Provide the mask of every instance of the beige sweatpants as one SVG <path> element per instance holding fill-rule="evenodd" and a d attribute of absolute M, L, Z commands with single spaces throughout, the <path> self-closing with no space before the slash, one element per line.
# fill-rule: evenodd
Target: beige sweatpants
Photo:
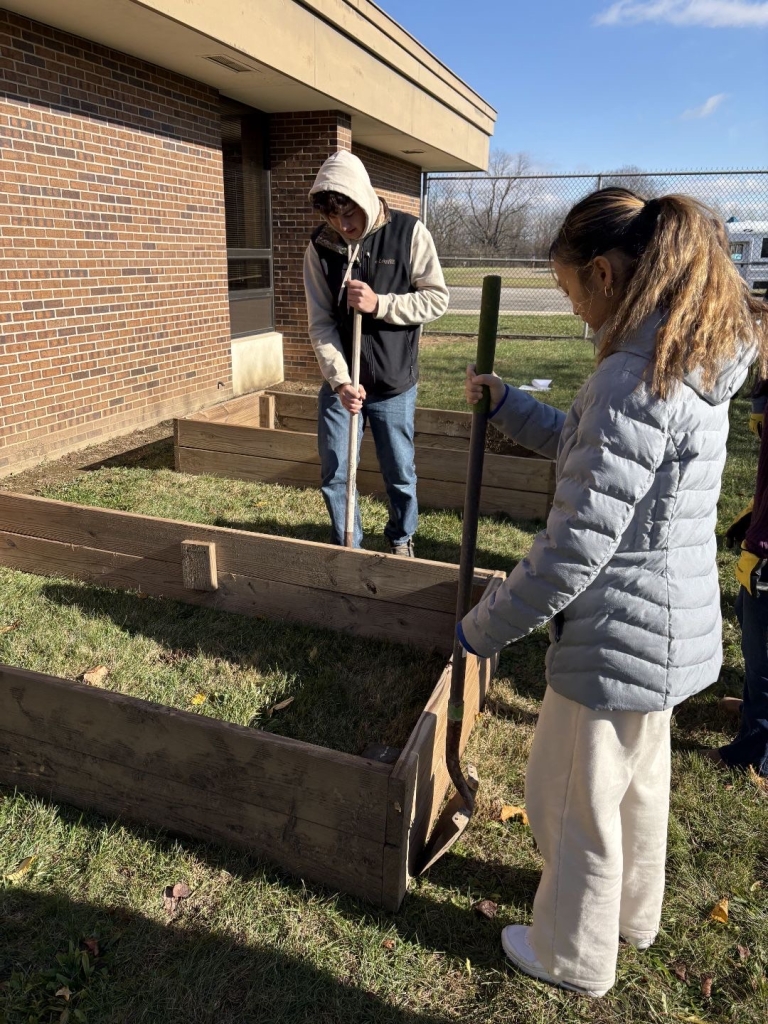
<path fill-rule="evenodd" d="M 529 941 L 541 964 L 552 976 L 592 990 L 609 988 L 615 980 L 619 935 L 636 942 L 654 938 L 659 927 L 664 887 L 670 780 L 670 711 L 650 713 L 595 711 L 561 696 L 548 686 L 541 710 L 526 775 L 526 806 L 534 836 L 545 863 L 535 899 Z"/>

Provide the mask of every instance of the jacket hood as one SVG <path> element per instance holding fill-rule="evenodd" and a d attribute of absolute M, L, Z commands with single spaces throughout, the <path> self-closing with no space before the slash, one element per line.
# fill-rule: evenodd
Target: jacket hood
<path fill-rule="evenodd" d="M 733 358 L 724 365 L 714 383 L 707 389 L 702 384 L 702 372 L 700 367 L 688 372 L 683 377 L 684 384 L 690 388 L 701 398 L 713 406 L 719 405 L 732 399 L 742 386 L 751 365 L 756 357 L 757 352 L 755 344 L 743 343 Z M 664 314 L 659 311 L 646 319 L 632 336 L 621 345 L 620 351 L 634 354 L 644 357 L 650 362 L 654 357 L 656 334 L 664 319 Z M 599 331 L 595 336 L 595 344 L 599 342 Z"/>
<path fill-rule="evenodd" d="M 362 237 L 366 237 L 375 226 L 381 209 L 381 202 L 373 188 L 367 170 L 360 159 L 347 151 L 343 150 L 335 153 L 323 163 L 309 192 L 310 197 L 316 193 L 323 191 L 333 191 L 349 197 L 363 210 L 366 218 L 366 225 Z"/>

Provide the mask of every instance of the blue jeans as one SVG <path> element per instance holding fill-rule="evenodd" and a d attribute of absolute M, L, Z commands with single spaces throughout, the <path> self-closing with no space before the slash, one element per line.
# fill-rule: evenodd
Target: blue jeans
<path fill-rule="evenodd" d="M 734 741 L 720 749 L 720 754 L 729 766 L 744 768 L 753 767 L 762 776 L 768 776 L 768 591 L 759 591 L 756 597 L 751 596 L 743 586 L 736 601 L 736 612 L 742 629 L 742 649 L 745 665 L 745 675 L 740 730 Z"/>
<path fill-rule="evenodd" d="M 408 542 L 417 529 L 418 511 L 414 457 L 414 424 L 417 390 L 415 386 L 396 396 L 368 396 L 365 401 L 359 421 L 358 459 L 364 428 L 370 427 L 387 494 L 390 514 L 384 533 L 391 546 L 397 546 Z M 318 445 L 321 464 L 321 489 L 331 521 L 331 543 L 343 545 L 346 505 L 347 460 L 350 415 L 344 408 L 339 398 L 326 381 L 320 389 L 318 407 Z M 354 546 L 361 547 L 363 535 L 358 503 L 355 514 Z"/>

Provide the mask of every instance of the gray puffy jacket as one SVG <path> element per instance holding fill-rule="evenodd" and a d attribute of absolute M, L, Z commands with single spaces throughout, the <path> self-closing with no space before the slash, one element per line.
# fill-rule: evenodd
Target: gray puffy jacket
<path fill-rule="evenodd" d="M 747 346 L 707 392 L 694 372 L 664 401 L 653 395 L 644 383 L 660 319 L 653 317 L 615 353 L 604 360 L 580 390 L 567 415 L 518 390 L 511 388 L 492 422 L 518 443 L 557 461 L 557 487 L 545 530 L 536 536 L 529 554 L 516 566 L 502 587 L 472 610 L 462 623 L 465 639 L 475 652 L 487 656 L 550 620 L 550 645 L 546 659 L 547 681 L 558 694 L 592 708 L 649 712 L 667 709 L 715 682 L 722 660 L 721 618 L 715 535 L 716 509 L 726 452 L 729 401 L 742 384 L 754 354 Z"/>

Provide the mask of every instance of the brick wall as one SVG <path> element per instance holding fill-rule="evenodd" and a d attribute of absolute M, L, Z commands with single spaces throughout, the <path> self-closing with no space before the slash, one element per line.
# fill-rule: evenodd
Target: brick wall
<path fill-rule="evenodd" d="M 310 380 L 319 378 L 319 371 L 307 334 L 307 318 L 303 284 L 303 256 L 311 234 L 319 221 L 309 202 L 308 194 L 321 164 L 335 151 L 351 148 L 351 122 L 348 115 L 334 111 L 275 114 L 270 119 L 270 138 L 275 306 L 275 329 L 283 334 L 285 377 L 290 380 Z"/>
<path fill-rule="evenodd" d="M 0 10 L 0 318 L 4 343 L 0 352 L 0 475 L 51 454 L 197 408 L 227 396 L 232 391 L 218 98 L 214 90 L 154 66 Z"/>
<path fill-rule="evenodd" d="M 284 335 L 285 377 L 290 380 L 320 380 L 320 373 L 307 335 L 307 318 L 302 276 L 303 256 L 311 234 L 320 221 L 308 202 L 308 193 L 322 162 L 336 150 L 350 149 L 364 161 L 376 190 L 395 208 L 418 215 L 420 211 L 421 172 L 412 165 L 352 142 L 349 116 L 339 112 L 327 111 L 272 115 L 270 128 L 271 146 L 275 311 L 276 329 Z"/>
<path fill-rule="evenodd" d="M 421 172 L 419 168 L 389 155 L 381 153 L 373 149 L 352 142 L 352 152 L 363 161 L 376 191 L 394 209 L 420 216 Z"/>

